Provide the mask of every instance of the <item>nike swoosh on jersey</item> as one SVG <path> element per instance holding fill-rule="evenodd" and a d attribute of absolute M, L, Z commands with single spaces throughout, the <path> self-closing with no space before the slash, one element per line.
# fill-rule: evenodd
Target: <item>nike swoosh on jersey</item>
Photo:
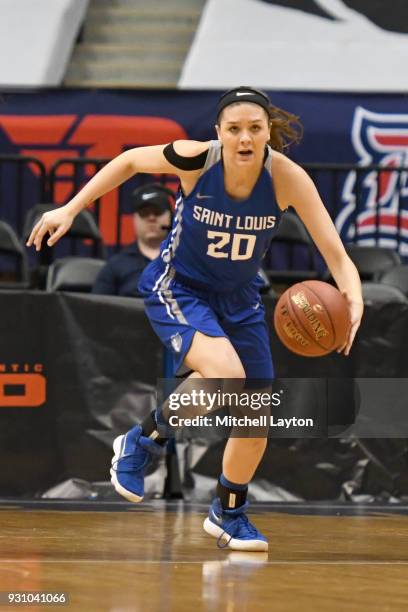
<path fill-rule="evenodd" d="M 196 195 L 197 199 L 207 199 L 212 198 L 215 196 L 209 195 L 201 195 L 200 193 L 196 193 L 198 194 Z"/>

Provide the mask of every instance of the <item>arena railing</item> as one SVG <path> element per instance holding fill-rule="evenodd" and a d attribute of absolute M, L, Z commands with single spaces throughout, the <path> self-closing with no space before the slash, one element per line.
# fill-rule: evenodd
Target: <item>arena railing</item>
<path fill-rule="evenodd" d="M 373 211 L 375 216 L 373 237 L 376 245 L 379 243 L 381 226 L 381 214 L 385 213 L 394 217 L 396 222 L 395 229 L 389 228 L 389 237 L 396 240 L 395 250 L 399 250 L 402 237 L 404 200 L 408 195 L 408 167 L 387 167 L 376 165 L 359 166 L 350 164 L 331 164 L 309 163 L 302 165 L 315 183 L 332 218 L 336 218 L 346 203 L 355 204 L 351 214 L 350 224 L 354 229 L 353 243 L 359 242 L 363 234 L 357 220 L 361 213 Z"/>
<path fill-rule="evenodd" d="M 48 177 L 45 165 L 42 161 L 32 156 L 10 155 L 0 154 L 0 219 L 9 223 L 15 230 L 19 236 L 22 236 L 24 224 L 24 218 L 27 211 L 32 206 L 39 202 L 45 201 L 48 196 Z"/>
<path fill-rule="evenodd" d="M 408 197 L 408 167 L 358 166 L 351 164 L 335 164 L 309 163 L 302 165 L 314 181 L 332 217 L 336 218 L 345 202 L 345 188 L 349 189 L 349 203 L 354 198 L 356 205 L 351 214 L 350 224 L 356 227 L 356 218 L 364 211 L 374 210 L 374 236 L 376 243 L 380 239 L 381 213 L 386 210 L 390 211 L 395 217 L 394 237 L 398 248 L 402 239 L 404 199 Z M 42 161 L 32 156 L 0 155 L 0 219 L 5 220 L 13 226 L 19 235 L 22 235 L 24 216 L 29 208 L 39 202 L 56 202 L 62 204 L 68 201 L 83 185 L 96 172 L 109 160 L 105 158 L 62 158 L 55 162 L 48 171 Z M 174 177 L 140 174 L 131 179 L 118 188 L 118 201 L 117 214 L 118 218 L 131 209 L 128 202 L 132 190 L 141 184 L 154 180 L 175 188 L 176 184 Z M 116 238 L 115 251 L 121 247 L 121 225 L 118 221 L 116 225 Z M 100 220 L 100 199 L 95 203 L 94 214 L 98 225 Z M 361 237 L 358 227 L 353 239 L 356 243 Z M 7 165 L 11 166 L 6 176 Z M 392 202 L 392 207 L 384 204 Z"/>
<path fill-rule="evenodd" d="M 52 201 L 58 201 L 57 194 L 58 185 L 62 182 L 69 185 L 67 201 L 76 194 L 83 185 L 110 160 L 106 158 L 62 158 L 54 163 L 51 168 L 49 174 L 49 178 L 50 190 Z M 143 173 L 138 173 L 128 181 L 122 185 L 117 189 L 118 195 L 118 199 L 116 231 L 116 242 L 113 250 L 118 251 L 121 247 L 121 237 L 122 227 L 119 221 L 122 215 L 127 211 L 131 211 L 131 206 L 129 202 L 131 198 L 131 192 L 136 188 L 145 183 L 152 182 L 165 183 L 171 187 L 170 183 L 175 183 L 175 179 L 172 180 L 162 175 L 151 175 Z M 99 225 L 101 214 L 101 197 L 94 204 L 94 213 L 96 222 Z M 60 171 L 65 167 L 69 170 L 65 174 Z"/>
<path fill-rule="evenodd" d="M 302 165 L 314 181 L 332 217 L 336 218 L 344 204 L 344 192 L 346 185 L 351 189 L 349 196 L 355 199 L 356 204 L 351 217 L 351 226 L 356 227 L 356 221 L 361 212 L 368 210 L 372 207 L 375 213 L 375 230 L 374 235 L 376 243 L 380 240 L 380 217 L 383 204 L 379 196 L 385 188 L 386 178 L 390 173 L 395 173 L 391 181 L 394 186 L 393 194 L 399 194 L 395 201 L 397 205 L 397 209 L 393 211 L 397 223 L 395 236 L 399 247 L 402 225 L 402 201 L 405 196 L 404 191 L 408 193 L 408 168 L 402 167 L 385 167 L 376 165 L 360 166 L 353 164 L 338 164 L 308 163 Z M 63 164 L 71 164 L 72 195 L 76 193 L 85 180 L 84 171 L 87 165 L 93 166 L 94 172 L 98 170 L 109 160 L 105 159 L 67 158 L 55 163 L 50 172 L 50 183 L 52 193 L 59 179 L 58 172 Z M 118 217 L 124 212 L 126 190 L 123 185 L 119 188 Z M 120 249 L 120 223 L 117 222 L 116 247 Z M 353 240 L 356 242 L 362 237 L 357 226 Z M 96 220 L 99 221 L 99 214 L 100 200 L 95 205 Z M 148 175 L 143 175 L 138 184 L 152 180 Z M 163 176 L 156 175 L 153 180 L 161 182 L 167 182 Z M 368 199 L 366 192 L 368 180 L 370 184 L 370 195 Z"/>

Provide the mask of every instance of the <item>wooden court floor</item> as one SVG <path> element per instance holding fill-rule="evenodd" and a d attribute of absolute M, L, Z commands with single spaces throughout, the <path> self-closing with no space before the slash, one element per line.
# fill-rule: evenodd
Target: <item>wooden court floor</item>
<path fill-rule="evenodd" d="M 0 606 L 0 610 L 65 610 L 99 612 L 173 611 L 178 612 L 224 611 L 329 612 L 408 611 L 408 508 L 324 506 L 314 505 L 253 505 L 252 519 L 270 539 L 270 553 L 243 553 L 217 549 L 215 540 L 201 530 L 206 511 L 205 506 L 157 501 L 135 506 L 122 503 L 0 503 L 0 591 L 44 591 L 50 593 L 68 592 L 70 602 L 64 606 Z"/>

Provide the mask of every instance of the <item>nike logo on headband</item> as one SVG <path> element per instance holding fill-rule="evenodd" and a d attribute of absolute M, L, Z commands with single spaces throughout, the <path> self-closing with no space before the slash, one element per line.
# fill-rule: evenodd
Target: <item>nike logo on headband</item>
<path fill-rule="evenodd" d="M 251 92 L 236 92 L 237 97 L 238 96 L 249 95 L 257 95 Z"/>
<path fill-rule="evenodd" d="M 157 197 L 157 192 L 153 193 L 146 193 L 142 195 L 142 200 L 148 200 Z"/>

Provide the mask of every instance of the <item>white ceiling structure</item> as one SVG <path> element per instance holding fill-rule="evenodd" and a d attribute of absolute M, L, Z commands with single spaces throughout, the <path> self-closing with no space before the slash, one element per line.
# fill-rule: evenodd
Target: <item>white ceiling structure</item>
<path fill-rule="evenodd" d="M 269 89 L 380 92 L 399 92 L 408 90 L 408 35 L 402 26 L 406 21 L 406 8 L 402 7 L 404 21 L 399 32 L 381 27 L 381 14 L 375 23 L 370 17 L 369 4 L 366 11 L 361 12 L 362 0 L 355 5 L 360 7 L 360 13 L 353 5 L 353 1 L 331 0 L 301 0 L 297 3 L 274 0 L 208 0 L 179 82 L 179 88 L 198 88 L 223 89 L 243 84 Z M 395 11 L 394 2 L 384 2 L 382 11 Z M 398 24 L 398 15 L 393 21 Z M 384 23 L 388 16 L 384 13 Z"/>
<path fill-rule="evenodd" d="M 62 83 L 70 56 L 85 15 L 89 0 L 1 0 L 0 5 L 0 86 L 23 88 L 29 87 L 56 86 Z"/>

